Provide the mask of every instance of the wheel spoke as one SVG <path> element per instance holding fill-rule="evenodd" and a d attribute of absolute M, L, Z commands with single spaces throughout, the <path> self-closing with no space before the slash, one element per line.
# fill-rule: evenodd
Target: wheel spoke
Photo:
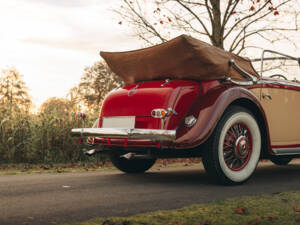
<path fill-rule="evenodd" d="M 245 124 L 239 123 L 237 123 L 233 125 L 228 129 L 223 142 L 223 155 L 226 165 L 232 170 L 240 170 L 246 166 L 249 160 L 251 153 L 252 149 L 251 138 L 251 134 Z"/>

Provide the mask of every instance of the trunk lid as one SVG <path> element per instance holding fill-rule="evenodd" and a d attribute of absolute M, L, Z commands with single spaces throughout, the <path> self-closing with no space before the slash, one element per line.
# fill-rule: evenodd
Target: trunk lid
<path fill-rule="evenodd" d="M 174 129 L 174 126 L 179 123 L 179 120 L 182 119 L 189 108 L 196 98 L 200 93 L 200 82 L 180 80 L 172 80 L 168 82 L 167 80 L 161 80 L 155 81 L 140 82 L 136 84 L 125 86 L 109 93 L 106 97 L 103 103 L 100 116 L 102 117 L 107 117 L 136 116 L 136 128 L 160 129 L 162 128 L 161 119 L 152 117 L 151 113 L 153 109 L 164 109 L 173 108 L 177 113 L 177 115 L 172 115 L 167 119 L 172 121 L 172 127 L 165 127 L 165 129 Z"/>

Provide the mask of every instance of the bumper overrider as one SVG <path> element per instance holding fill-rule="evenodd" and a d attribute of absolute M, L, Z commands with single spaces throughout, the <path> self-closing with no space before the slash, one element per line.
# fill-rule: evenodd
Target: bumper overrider
<path fill-rule="evenodd" d="M 175 141 L 176 137 L 176 130 L 151 129 L 139 129 L 117 128 L 74 128 L 71 132 L 71 136 L 76 137 L 95 137 L 116 138 L 122 138 L 143 139 L 148 139 L 154 141 Z"/>

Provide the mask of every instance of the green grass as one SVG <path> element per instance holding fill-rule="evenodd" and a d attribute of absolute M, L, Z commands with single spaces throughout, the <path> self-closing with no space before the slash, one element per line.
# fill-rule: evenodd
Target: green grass
<path fill-rule="evenodd" d="M 42 173 L 60 173 L 75 172 L 94 171 L 107 170 L 114 169 L 112 165 L 109 163 L 102 164 L 90 163 L 79 163 L 73 164 L 67 163 L 69 164 L 13 164 L 1 165 L 0 168 L 0 176 L 3 175 L 29 174 Z"/>
<path fill-rule="evenodd" d="M 242 224 L 249 225 L 272 225 L 276 224 L 281 225 L 300 224 L 300 191 L 289 191 L 291 192 L 276 193 L 269 195 L 251 196 L 227 199 L 228 200 L 217 201 L 207 204 L 192 205 L 181 209 L 161 211 L 159 211 L 137 215 L 129 217 L 97 218 L 84 222 L 73 222 L 63 224 L 65 225 L 151 225 L 205 225 L 203 224 L 212 225 L 238 225 Z"/>
<path fill-rule="evenodd" d="M 29 174 L 40 173 L 56 173 L 77 172 L 92 171 L 111 170 L 115 170 L 115 168 L 109 160 L 104 160 L 106 161 L 92 162 L 77 163 L 43 164 L 0 164 L 0 176 L 3 175 Z M 192 158 L 190 159 L 160 159 L 155 163 L 154 168 L 172 167 L 189 166 L 196 165 L 202 161 L 198 158 Z"/>

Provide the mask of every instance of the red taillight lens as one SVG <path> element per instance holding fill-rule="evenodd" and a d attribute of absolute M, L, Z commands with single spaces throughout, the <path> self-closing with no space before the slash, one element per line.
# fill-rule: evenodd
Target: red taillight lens
<path fill-rule="evenodd" d="M 153 109 L 151 113 L 151 116 L 155 118 L 163 118 L 167 116 L 168 116 L 168 111 L 164 109 Z"/>

